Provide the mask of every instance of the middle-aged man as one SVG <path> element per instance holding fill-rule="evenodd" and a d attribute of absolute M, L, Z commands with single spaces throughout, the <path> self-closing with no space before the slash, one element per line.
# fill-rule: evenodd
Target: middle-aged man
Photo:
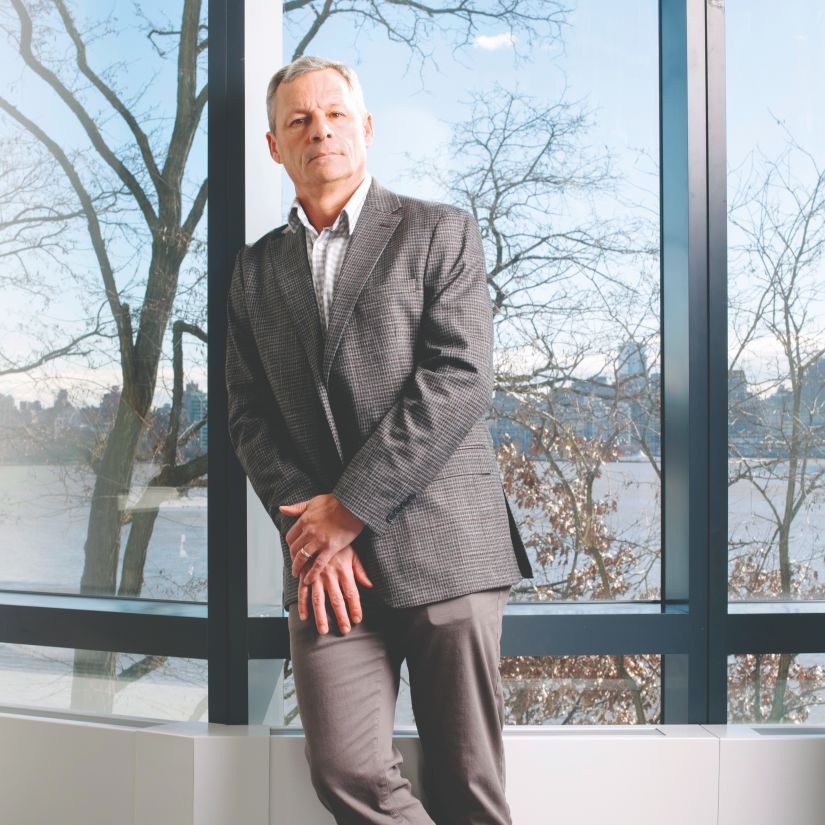
<path fill-rule="evenodd" d="M 287 222 L 239 251 L 228 294 L 227 376 L 230 438 L 251 483 L 281 533 L 292 664 L 312 780 L 319 797 L 339 823 L 485 825 L 512 823 L 506 798 L 503 741 L 504 705 L 499 666 L 502 615 L 512 583 L 534 575 L 505 498 L 486 417 L 492 394 L 492 313 L 479 230 L 472 216 L 459 208 L 393 194 L 366 173 L 366 152 L 374 133 L 355 72 L 342 64 L 304 56 L 275 73 L 267 90 L 268 150 L 293 181 L 296 193 Z M 403 759 L 391 740 L 401 665 L 407 659 L 411 700 L 424 757 L 422 801 L 399 771 Z"/>

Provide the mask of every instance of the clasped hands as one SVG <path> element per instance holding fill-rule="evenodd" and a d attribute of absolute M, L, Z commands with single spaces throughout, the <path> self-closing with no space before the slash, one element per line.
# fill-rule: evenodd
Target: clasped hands
<path fill-rule="evenodd" d="M 309 593 L 311 588 L 313 609 L 318 632 L 324 634 L 328 632 L 325 598 L 327 594 L 342 633 L 346 634 L 351 629 L 347 606 L 353 623 L 359 623 L 363 618 L 356 580 L 369 587 L 373 585 L 351 543 L 363 529 L 364 523 L 339 502 L 333 494 L 322 494 L 301 502 L 279 506 L 280 512 L 288 516 L 299 516 L 298 520 L 284 536 L 290 548 L 293 576 L 299 577 L 298 596 L 298 612 L 302 621 L 307 619 Z M 310 559 L 300 552 L 303 547 Z"/>

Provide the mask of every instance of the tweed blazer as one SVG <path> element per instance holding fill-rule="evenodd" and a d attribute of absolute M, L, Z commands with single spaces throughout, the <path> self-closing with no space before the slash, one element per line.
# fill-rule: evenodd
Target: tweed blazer
<path fill-rule="evenodd" d="M 473 217 L 462 209 L 394 194 L 373 179 L 335 283 L 328 330 L 321 323 L 306 251 L 304 228 L 278 227 L 238 252 L 227 298 L 226 376 L 229 437 L 248 478 L 282 536 L 284 607 L 297 600 L 297 584 L 285 535 L 298 518 L 282 515 L 277 507 L 331 492 L 366 525 L 352 544 L 375 586 L 371 592 L 391 607 L 409 607 L 515 583 L 534 574 L 504 494 L 486 415 L 492 400 L 492 312 L 479 229 Z"/>

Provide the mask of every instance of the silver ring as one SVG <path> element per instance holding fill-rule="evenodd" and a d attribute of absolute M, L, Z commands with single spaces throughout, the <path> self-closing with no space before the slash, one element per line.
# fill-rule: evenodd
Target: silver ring
<path fill-rule="evenodd" d="M 312 558 L 311 554 L 306 553 L 305 549 L 302 547 L 299 551 L 306 559 L 310 559 Z"/>

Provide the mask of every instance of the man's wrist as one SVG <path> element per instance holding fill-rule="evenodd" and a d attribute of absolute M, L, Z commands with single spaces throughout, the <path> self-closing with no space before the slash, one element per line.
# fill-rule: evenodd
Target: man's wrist
<path fill-rule="evenodd" d="M 350 509 L 350 507 L 341 500 L 337 494 L 331 493 L 340 507 L 345 511 L 348 516 L 357 521 L 361 529 L 366 525 L 363 519 Z"/>
<path fill-rule="evenodd" d="M 359 502 L 355 500 L 344 490 L 334 489 L 332 493 L 341 506 L 361 522 L 362 527 L 373 529 L 369 516 L 361 507 Z"/>

